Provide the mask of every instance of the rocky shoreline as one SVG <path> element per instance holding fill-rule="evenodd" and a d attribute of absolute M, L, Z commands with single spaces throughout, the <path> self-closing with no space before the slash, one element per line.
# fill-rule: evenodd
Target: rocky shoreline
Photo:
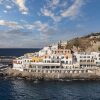
<path fill-rule="evenodd" d="M 76 80 L 100 80 L 100 75 L 95 74 L 91 73 L 93 74 L 86 73 L 82 74 L 84 73 L 78 74 L 65 74 L 67 75 L 63 74 L 60 74 L 58 78 L 58 74 L 46 74 L 48 73 L 44 74 L 40 73 L 24 72 L 18 71 L 11 68 L 9 68 L 0 72 L 0 78 L 6 78 L 6 79 L 10 78 L 14 78 L 17 79 L 15 78 L 19 79 L 32 80 L 37 81 L 35 80 L 44 81 L 61 81 Z"/>

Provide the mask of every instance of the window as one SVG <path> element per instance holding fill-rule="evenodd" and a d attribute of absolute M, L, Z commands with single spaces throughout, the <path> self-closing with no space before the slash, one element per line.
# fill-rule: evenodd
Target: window
<path fill-rule="evenodd" d="M 49 59 L 47 62 L 50 63 Z"/>
<path fill-rule="evenodd" d="M 86 58 L 86 56 L 83 57 Z"/>
<path fill-rule="evenodd" d="M 87 62 L 90 62 L 90 60 L 87 60 Z"/>
<path fill-rule="evenodd" d="M 98 62 L 95 63 L 98 64 Z"/>
<path fill-rule="evenodd" d="M 90 56 L 87 56 L 87 58 L 90 58 Z"/>
<path fill-rule="evenodd" d="M 83 62 L 81 59 L 80 62 Z"/>
<path fill-rule="evenodd" d="M 71 60 L 70 63 L 71 65 Z"/>
<path fill-rule="evenodd" d="M 54 61 L 51 62 L 54 63 Z"/>
<path fill-rule="evenodd" d="M 59 59 L 59 56 L 57 56 L 57 59 Z"/>
<path fill-rule="evenodd" d="M 68 56 L 66 56 L 66 59 L 68 59 Z"/>
<path fill-rule="evenodd" d="M 59 63 L 59 61 L 56 62 Z"/>
<path fill-rule="evenodd" d="M 66 61 L 66 64 L 68 64 L 68 61 Z"/>
<path fill-rule="evenodd" d="M 82 56 L 79 57 L 82 58 Z"/>
<path fill-rule="evenodd" d="M 29 65 L 29 68 L 32 68 L 32 65 Z"/>
<path fill-rule="evenodd" d="M 65 56 L 60 57 L 63 59 L 64 57 Z"/>
<path fill-rule="evenodd" d="M 40 70 L 37 71 L 40 72 Z"/>
<path fill-rule="evenodd" d="M 61 61 L 61 63 L 64 63 L 64 61 Z"/>
<path fill-rule="evenodd" d="M 51 68 L 55 68 L 55 66 L 51 66 Z"/>
<path fill-rule="evenodd" d="M 94 62 L 94 60 L 91 60 L 91 62 Z"/>
<path fill-rule="evenodd" d="M 56 68 L 59 68 L 59 66 L 56 66 Z"/>

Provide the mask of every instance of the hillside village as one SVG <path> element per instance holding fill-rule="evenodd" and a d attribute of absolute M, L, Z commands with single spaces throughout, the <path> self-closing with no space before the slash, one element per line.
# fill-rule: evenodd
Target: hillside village
<path fill-rule="evenodd" d="M 67 42 L 61 42 L 63 41 L 58 42 L 58 44 L 47 46 L 49 47 L 45 47 L 38 52 L 32 53 L 28 53 L 23 56 L 16 58 L 13 62 L 13 69 L 22 72 L 27 72 L 36 74 L 42 77 L 46 76 L 47 77 L 51 77 L 62 78 L 70 74 L 73 75 L 79 74 L 77 75 L 84 74 L 91 74 L 93 75 L 98 73 L 99 76 L 100 74 L 99 72 L 100 68 L 100 53 L 99 49 L 100 45 L 100 33 L 95 33 L 97 34 L 87 35 L 88 36 L 73 39 Z"/>

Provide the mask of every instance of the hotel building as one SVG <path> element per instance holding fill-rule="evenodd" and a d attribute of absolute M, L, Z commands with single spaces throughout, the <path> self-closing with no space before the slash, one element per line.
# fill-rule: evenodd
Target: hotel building
<path fill-rule="evenodd" d="M 79 53 L 76 52 L 74 53 L 69 49 L 64 48 L 64 45 L 67 45 L 65 44 L 62 45 L 60 42 L 60 44 L 47 47 L 44 47 L 43 49 L 38 52 L 29 54 L 25 54 L 25 55 L 15 59 L 13 62 L 13 69 L 15 69 L 21 71 L 25 71 L 39 73 L 64 73 L 62 74 L 67 73 L 78 73 L 89 72 L 90 69 L 93 69 L 99 66 L 100 66 L 100 53 L 95 52 L 87 53 L 83 52 Z"/>

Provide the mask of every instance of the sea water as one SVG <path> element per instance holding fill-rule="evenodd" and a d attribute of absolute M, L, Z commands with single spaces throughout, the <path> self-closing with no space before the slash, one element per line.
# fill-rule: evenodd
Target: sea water
<path fill-rule="evenodd" d="M 0 100 L 100 100 L 100 81 L 75 81 L 61 82 L 45 81 L 38 82 L 36 83 L 33 81 L 18 79 L 0 79 Z"/>

